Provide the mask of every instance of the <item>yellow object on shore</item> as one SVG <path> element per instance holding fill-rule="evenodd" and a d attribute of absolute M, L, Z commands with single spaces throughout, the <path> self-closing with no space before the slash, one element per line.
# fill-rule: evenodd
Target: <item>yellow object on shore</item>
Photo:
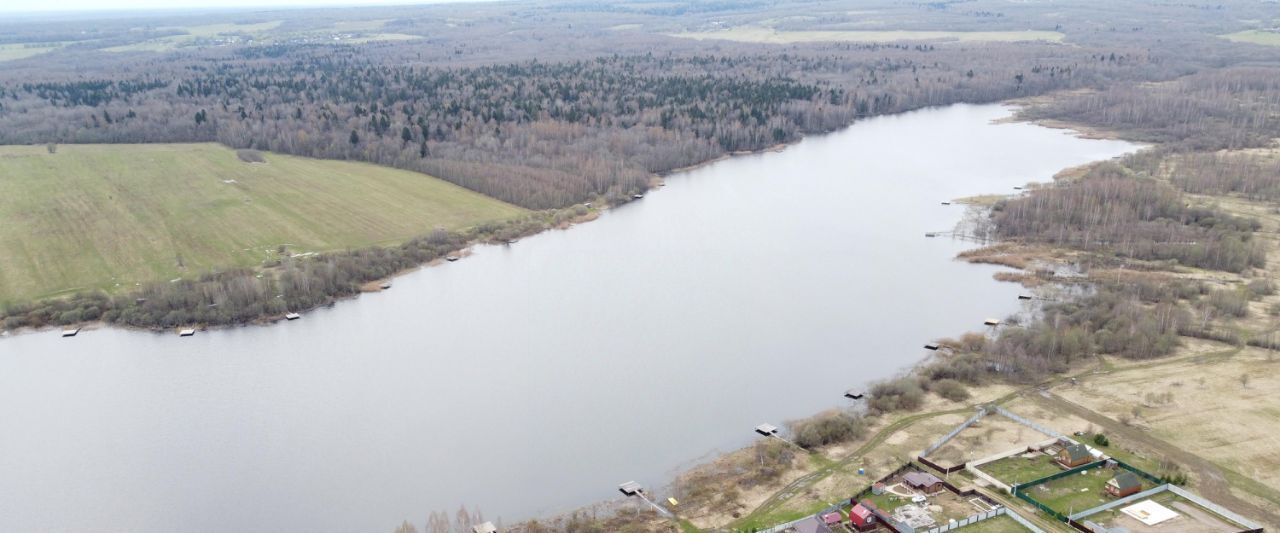
<path fill-rule="evenodd" d="M 671 506 L 676 506 L 678 505 L 678 501 L 673 497 L 669 497 L 667 500 Z"/>

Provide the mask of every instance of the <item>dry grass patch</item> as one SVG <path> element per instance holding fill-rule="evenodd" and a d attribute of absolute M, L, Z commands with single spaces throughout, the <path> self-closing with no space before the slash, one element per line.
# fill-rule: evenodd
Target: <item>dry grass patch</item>
<path fill-rule="evenodd" d="M 928 456 L 929 459 L 945 466 L 954 465 L 987 457 L 1012 449 L 1025 448 L 1049 438 L 1048 436 L 997 414 L 990 414 L 978 422 L 962 431 L 944 446 Z"/>
<path fill-rule="evenodd" d="M 1280 438 L 1274 430 L 1280 426 L 1280 359 L 1275 352 L 1249 347 L 1236 356 L 1211 358 L 1192 356 L 1135 371 L 1093 376 L 1079 386 L 1058 390 L 1060 395 L 1093 410 L 1121 421 L 1150 428 L 1156 436 L 1178 447 L 1202 456 L 1274 488 L 1280 488 Z"/>

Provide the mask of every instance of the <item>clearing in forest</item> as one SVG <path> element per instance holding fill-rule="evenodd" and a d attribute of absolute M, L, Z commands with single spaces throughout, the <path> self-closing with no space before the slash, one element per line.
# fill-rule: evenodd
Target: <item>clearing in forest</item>
<path fill-rule="evenodd" d="M 720 31 L 679 33 L 672 36 L 702 40 L 725 40 L 743 42 L 782 44 L 831 41 L 842 42 L 944 41 L 979 42 L 1007 42 L 1040 41 L 1060 42 L 1064 37 L 1063 33 L 1052 31 L 911 31 L 900 30 L 880 31 L 779 31 L 771 28 L 751 27 L 736 27 Z"/>
<path fill-rule="evenodd" d="M 1239 42 L 1244 42 L 1262 45 L 1276 46 L 1280 46 L 1280 31 L 1272 30 L 1247 30 L 1220 36 L 1229 40 Z"/>
<path fill-rule="evenodd" d="M 22 43 L 0 44 L 0 61 L 7 61 L 27 58 L 46 53 L 63 47 L 66 43 L 56 42 L 48 43 Z"/>
<path fill-rule="evenodd" d="M 149 144 L 145 145 L 60 145 L 52 155 L 44 146 L 0 146 L 0 230 L 0 303 L 44 297 L 81 289 L 117 290 L 142 282 L 196 275 L 216 268 L 251 267 L 279 258 L 278 247 L 285 244 L 292 253 L 335 250 L 394 243 L 441 228 L 458 229 L 519 216 L 526 211 L 424 174 L 363 163 L 311 159 L 267 153 L 263 164 L 240 161 L 235 151 L 217 144 Z"/>
<path fill-rule="evenodd" d="M 161 28 L 161 30 L 172 30 L 186 32 L 182 34 L 162 37 L 129 44 L 101 49 L 108 52 L 162 52 L 172 50 L 182 46 L 194 44 L 200 39 L 213 39 L 223 36 L 251 36 L 261 38 L 264 33 L 275 29 L 281 25 L 283 21 L 270 21 L 272 22 L 237 24 L 229 23 Z"/>

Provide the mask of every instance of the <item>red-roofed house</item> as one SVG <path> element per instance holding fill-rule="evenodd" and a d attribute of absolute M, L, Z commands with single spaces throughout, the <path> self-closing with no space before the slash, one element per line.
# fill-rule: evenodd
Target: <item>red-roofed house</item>
<path fill-rule="evenodd" d="M 856 529 L 860 531 L 867 531 L 877 528 L 876 517 L 867 507 L 858 502 L 850 511 L 850 524 Z"/>

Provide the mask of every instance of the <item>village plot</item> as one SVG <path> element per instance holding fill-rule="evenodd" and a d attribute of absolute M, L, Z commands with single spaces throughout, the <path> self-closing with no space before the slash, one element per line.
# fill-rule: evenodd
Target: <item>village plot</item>
<path fill-rule="evenodd" d="M 1025 452 L 1000 459 L 974 467 L 981 471 L 1010 486 L 1043 478 L 1062 471 L 1062 467 L 1055 461 L 1055 455 L 1037 450 Z"/>
<path fill-rule="evenodd" d="M 1020 490 L 1046 506 L 1064 515 L 1070 515 L 1109 503 L 1117 498 L 1127 496 L 1142 490 L 1153 488 L 1153 484 L 1124 469 L 1099 465 L 1067 476 Z"/>
<path fill-rule="evenodd" d="M 933 474 L 913 469 L 908 469 L 874 484 L 872 493 L 864 499 L 882 512 L 889 515 L 897 521 L 918 529 L 925 529 L 948 524 L 953 521 L 962 521 L 974 515 L 994 511 L 998 505 L 978 492 L 956 493 L 946 487 L 943 480 Z"/>
<path fill-rule="evenodd" d="M 1102 525 L 1112 529 L 1123 528 L 1132 533 L 1154 533 L 1188 531 L 1211 533 L 1233 533 L 1241 530 L 1241 526 L 1234 524 L 1188 500 L 1170 492 L 1163 492 L 1129 505 L 1121 506 L 1086 517 L 1081 520 Z"/>
<path fill-rule="evenodd" d="M 927 455 L 927 459 L 945 468 L 952 468 L 1011 449 L 1032 447 L 1045 440 L 1047 436 L 1035 430 L 996 414 L 989 414 L 965 428 L 940 447 Z"/>

